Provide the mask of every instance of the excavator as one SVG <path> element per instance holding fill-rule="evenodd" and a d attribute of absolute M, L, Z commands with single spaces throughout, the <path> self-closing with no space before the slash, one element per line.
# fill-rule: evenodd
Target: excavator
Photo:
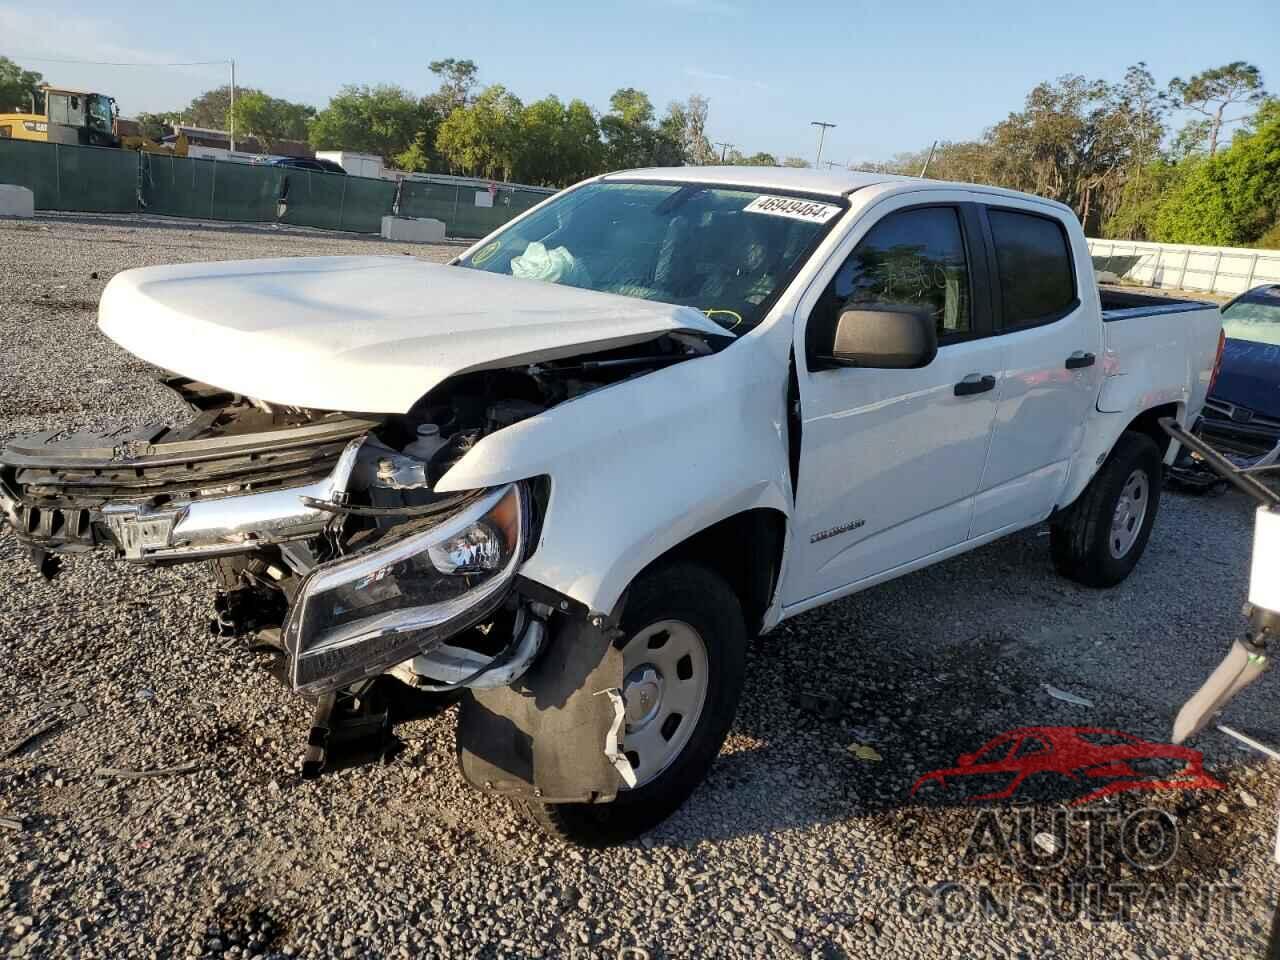
<path fill-rule="evenodd" d="M 100 146 L 182 156 L 186 156 L 188 144 L 184 135 L 173 145 L 161 144 L 142 136 L 119 134 L 118 111 L 114 97 L 99 93 L 71 90 L 45 85 L 40 88 L 44 95 L 45 113 L 0 113 L 0 138 L 7 138 L 76 145 Z"/>

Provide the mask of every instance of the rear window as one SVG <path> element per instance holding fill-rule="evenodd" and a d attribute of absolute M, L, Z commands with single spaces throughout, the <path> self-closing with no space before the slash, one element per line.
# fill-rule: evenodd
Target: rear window
<path fill-rule="evenodd" d="M 1049 218 L 1003 210 L 991 209 L 988 213 L 995 249 L 1005 327 L 1016 327 L 1053 321 L 1073 307 L 1077 299 L 1070 252 L 1065 232 L 1058 222 Z"/>
<path fill-rule="evenodd" d="M 1280 286 L 1261 287 L 1244 294 L 1222 311 L 1224 333 L 1228 338 L 1272 345 L 1280 345 Z"/>

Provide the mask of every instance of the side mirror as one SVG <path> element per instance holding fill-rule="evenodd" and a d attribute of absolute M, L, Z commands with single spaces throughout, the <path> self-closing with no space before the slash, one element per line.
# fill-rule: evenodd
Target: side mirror
<path fill-rule="evenodd" d="M 846 309 L 839 315 L 830 353 L 821 359 L 833 365 L 888 369 L 909 369 L 926 367 L 937 354 L 937 335 L 934 319 L 927 310 L 905 306 L 866 306 Z"/>

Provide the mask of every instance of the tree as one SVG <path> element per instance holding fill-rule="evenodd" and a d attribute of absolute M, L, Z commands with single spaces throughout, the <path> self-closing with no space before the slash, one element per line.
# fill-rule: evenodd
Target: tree
<path fill-rule="evenodd" d="M 686 122 L 684 145 L 685 155 L 685 162 L 694 165 L 705 165 L 716 162 L 716 155 L 706 134 L 707 121 L 709 110 L 709 101 L 699 94 L 694 94 L 689 97 L 684 106 Z"/>
<path fill-rule="evenodd" d="M 470 105 L 456 109 L 441 123 L 435 145 L 450 169 L 466 174 L 506 180 L 510 178 L 516 162 L 523 103 L 502 85 L 492 85 L 481 92 Z"/>
<path fill-rule="evenodd" d="M 31 112 L 40 113 L 44 112 L 43 93 L 38 89 L 43 80 L 41 73 L 26 70 L 10 59 L 0 56 L 0 112 Z"/>
<path fill-rule="evenodd" d="M 229 83 L 207 91 L 192 100 L 188 107 L 181 112 L 182 122 L 193 126 L 218 130 L 227 130 L 231 100 L 231 89 Z M 236 93 L 237 99 L 262 93 L 255 88 L 244 88 L 238 87 Z"/>
<path fill-rule="evenodd" d="M 574 100 L 566 107 L 556 96 L 549 96 L 524 107 L 519 118 L 519 128 L 516 133 L 515 180 L 541 185 L 564 186 L 600 172 L 604 149 L 597 122 L 589 106 L 581 100 Z"/>
<path fill-rule="evenodd" d="M 478 67 L 472 60 L 450 58 L 431 62 L 428 69 L 441 80 L 438 90 L 426 98 L 439 113 L 442 119 L 447 117 L 453 110 L 467 105 L 471 99 L 471 94 L 477 81 Z"/>
<path fill-rule="evenodd" d="M 790 168 L 808 168 L 812 165 L 806 159 L 793 156 L 788 156 L 783 159 L 782 166 Z"/>
<path fill-rule="evenodd" d="M 761 166 L 777 166 L 778 162 L 775 156 L 766 152 L 758 152 L 748 156 L 733 148 L 728 154 L 727 162 L 732 165 Z"/>
<path fill-rule="evenodd" d="M 172 124 L 181 122 L 182 116 L 179 112 L 155 113 L 142 112 L 133 117 L 140 127 L 142 136 L 157 143 L 172 132 Z"/>
<path fill-rule="evenodd" d="M 271 152 L 273 145 L 283 140 L 306 140 L 308 135 L 308 124 L 317 112 L 312 107 L 269 96 L 259 91 L 253 91 L 237 97 L 234 109 L 235 126 L 238 136 L 243 138 L 252 137 L 257 140 L 264 152 Z"/>
<path fill-rule="evenodd" d="M 349 85 L 340 89 L 325 109 L 316 114 L 309 127 L 309 140 L 313 149 L 337 149 L 375 154 L 389 162 L 410 148 L 422 123 L 422 112 L 419 100 L 399 86 L 383 85 L 374 87 Z"/>
<path fill-rule="evenodd" d="M 599 122 L 605 145 L 606 169 L 615 170 L 651 166 L 657 143 L 657 131 L 653 125 L 654 109 L 647 94 L 634 88 L 619 88 L 610 98 L 610 111 Z"/>
<path fill-rule="evenodd" d="M 1244 245 L 1254 242 L 1274 229 L 1280 217 L 1280 101 L 1271 100 L 1261 106 L 1252 130 L 1238 133 L 1229 146 L 1215 155 L 1188 158 L 1179 165 L 1186 171 L 1161 199 L 1155 221 L 1155 239 L 1165 242 L 1228 245 Z"/>
<path fill-rule="evenodd" d="M 1186 80 L 1175 78 L 1169 83 L 1169 96 L 1181 107 L 1202 114 L 1208 121 L 1207 132 L 1210 158 L 1216 154 L 1222 129 L 1228 125 L 1239 122 L 1247 117 L 1248 113 L 1226 118 L 1226 113 L 1233 104 L 1259 104 L 1267 97 L 1260 72 L 1256 66 L 1239 60 L 1222 66 L 1203 71 Z"/>

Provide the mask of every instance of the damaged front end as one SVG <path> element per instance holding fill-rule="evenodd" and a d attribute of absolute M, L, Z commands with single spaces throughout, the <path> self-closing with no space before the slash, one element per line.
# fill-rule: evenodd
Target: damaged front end
<path fill-rule="evenodd" d="M 219 632 L 246 635 L 278 647 L 286 658 L 285 676 L 295 692 L 323 694 L 392 670 L 407 683 L 431 690 L 459 689 L 482 680 L 487 672 L 509 684 L 539 652 L 547 628 L 512 592 L 517 569 L 531 549 L 537 502 L 546 486 L 537 479 L 494 489 L 435 495 L 430 487 L 493 423 L 463 428 L 451 409 L 443 424 L 414 417 L 368 417 L 272 406 L 181 379 L 165 381 L 191 405 L 196 417 L 183 427 L 156 426 L 127 431 L 37 435 L 15 439 L 0 454 L 0 510 L 36 563 L 51 576 L 56 555 L 105 549 L 130 562 L 159 565 L 213 559 L 221 590 L 216 602 Z M 487 413 L 504 424 L 539 411 L 537 404 L 488 404 Z"/>
<path fill-rule="evenodd" d="M 520 579 L 519 569 L 536 547 L 551 484 L 545 476 L 462 493 L 435 493 L 439 480 L 486 436 L 590 391 L 707 352 L 701 344 L 667 338 L 595 355 L 457 375 L 438 387 L 405 414 L 365 416 L 268 404 L 178 377 L 167 381 L 195 412 L 189 424 L 104 433 L 46 434 L 14 439 L 0 454 L 0 511 L 43 572 L 54 575 L 57 555 L 101 549 L 138 564 L 210 561 L 218 584 L 216 629 L 275 650 L 282 677 L 295 692 L 317 698 L 328 726 L 342 697 L 362 697 L 374 678 L 387 674 L 426 694 L 465 692 L 458 730 L 462 769 L 473 785 L 496 792 L 567 801 L 608 801 L 626 781 L 619 741 L 621 698 L 599 695 L 622 686 L 621 656 L 613 645 L 614 622 L 539 584 Z"/>

